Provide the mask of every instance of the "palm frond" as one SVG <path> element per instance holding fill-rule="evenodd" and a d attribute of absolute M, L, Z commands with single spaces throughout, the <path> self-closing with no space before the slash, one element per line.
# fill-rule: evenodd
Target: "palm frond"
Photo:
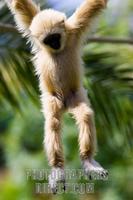
<path fill-rule="evenodd" d="M 26 46 L 26 41 L 19 36 L 21 35 L 14 33 L 16 32 L 13 32 L 9 33 L 1 33 L 0 36 L 0 89 L 1 93 L 0 94 L 0 102 L 2 99 L 2 97 L 13 105 L 18 107 L 20 101 L 25 99 L 25 98 L 29 96 L 32 100 L 37 102 L 37 96 L 38 90 L 37 83 L 37 79 L 34 74 L 34 69 L 30 60 L 31 56 L 30 53 L 29 48 L 30 47 Z M 6 21 L 7 20 L 3 17 L 6 16 L 10 16 L 10 15 L 7 10 L 8 9 L 3 9 L 0 17 L 2 21 Z"/>
<path fill-rule="evenodd" d="M 111 140 L 109 138 L 108 135 L 112 134 L 112 138 L 114 138 L 115 143 L 115 147 L 118 146 L 124 145 L 128 147 L 131 145 L 131 140 L 129 143 L 129 139 L 132 135 L 133 124 L 131 120 L 133 113 L 132 107 L 133 105 L 132 99 L 133 95 L 133 69 L 132 67 L 133 61 L 131 58 L 132 52 L 132 48 L 126 47 L 117 46 L 117 49 L 115 46 L 111 47 L 110 45 L 104 45 L 104 47 L 97 47 L 100 45 L 92 46 L 92 48 L 88 45 L 85 50 L 83 57 L 86 65 L 86 76 L 84 81 L 85 85 L 88 90 L 88 94 L 95 110 L 98 129 L 99 129 L 99 137 L 103 137 L 103 130 L 107 135 L 107 139 L 109 139 L 109 143 L 113 140 Z M 124 140 L 120 141 L 121 135 L 123 135 L 123 139 Z M 107 48 L 109 49 L 107 52 Z M 113 142 L 111 145 L 113 146 Z"/>

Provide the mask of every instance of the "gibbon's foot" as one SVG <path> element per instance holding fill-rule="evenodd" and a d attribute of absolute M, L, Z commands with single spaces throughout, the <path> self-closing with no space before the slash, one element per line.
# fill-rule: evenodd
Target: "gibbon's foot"
<path fill-rule="evenodd" d="M 58 187 L 61 187 L 61 191 L 64 190 L 64 192 L 66 188 L 65 187 L 65 174 L 64 169 L 58 167 L 54 167 L 54 169 L 53 167 L 49 176 L 49 185 L 51 189 L 53 194 L 56 194 L 58 190 Z"/>
<path fill-rule="evenodd" d="M 91 180 L 104 180 L 108 178 L 108 171 L 103 168 L 100 164 L 93 159 L 84 159 L 83 161 L 82 159 L 82 163 L 85 175 Z"/>

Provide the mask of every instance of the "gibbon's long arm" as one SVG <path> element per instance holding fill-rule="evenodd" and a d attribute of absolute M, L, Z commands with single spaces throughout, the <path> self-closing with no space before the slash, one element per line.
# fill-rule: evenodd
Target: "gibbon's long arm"
<path fill-rule="evenodd" d="M 31 0 L 6 0 L 8 6 L 13 14 L 15 18 L 16 23 L 19 30 L 21 32 L 26 34 L 34 16 L 39 12 L 39 10 L 38 6 L 36 6 L 36 4 Z"/>
<path fill-rule="evenodd" d="M 91 23 L 92 19 L 94 19 L 100 12 L 101 11 L 106 7 L 107 0 L 85 0 L 81 5 L 70 18 L 69 17 L 67 21 L 69 28 L 70 26 L 70 29 L 77 33 L 81 34 L 85 32 Z"/>

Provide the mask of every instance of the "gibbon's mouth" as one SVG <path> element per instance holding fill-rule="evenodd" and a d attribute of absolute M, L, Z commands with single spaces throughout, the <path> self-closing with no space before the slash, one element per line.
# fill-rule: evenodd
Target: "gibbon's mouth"
<path fill-rule="evenodd" d="M 46 45 L 47 45 L 56 50 L 60 49 L 61 45 L 61 34 L 57 33 L 53 34 L 48 35 L 45 39 L 44 37 L 43 43 Z"/>

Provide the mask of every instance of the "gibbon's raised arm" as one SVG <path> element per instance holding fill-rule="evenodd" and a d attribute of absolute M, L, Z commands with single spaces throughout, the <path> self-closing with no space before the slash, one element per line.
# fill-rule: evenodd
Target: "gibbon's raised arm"
<path fill-rule="evenodd" d="M 28 29 L 32 21 L 32 20 L 39 11 L 40 10 L 38 6 L 31 0 L 6 0 L 8 6 L 13 14 L 15 18 L 16 23 L 18 28 L 21 33 L 28 34 Z"/>
<path fill-rule="evenodd" d="M 81 34 L 85 31 L 86 31 L 89 26 L 91 23 L 91 22 L 100 12 L 101 11 L 106 7 L 107 0 L 85 0 L 81 5 L 70 18 L 68 18 L 67 22 L 71 30 L 72 30 L 77 33 Z"/>

